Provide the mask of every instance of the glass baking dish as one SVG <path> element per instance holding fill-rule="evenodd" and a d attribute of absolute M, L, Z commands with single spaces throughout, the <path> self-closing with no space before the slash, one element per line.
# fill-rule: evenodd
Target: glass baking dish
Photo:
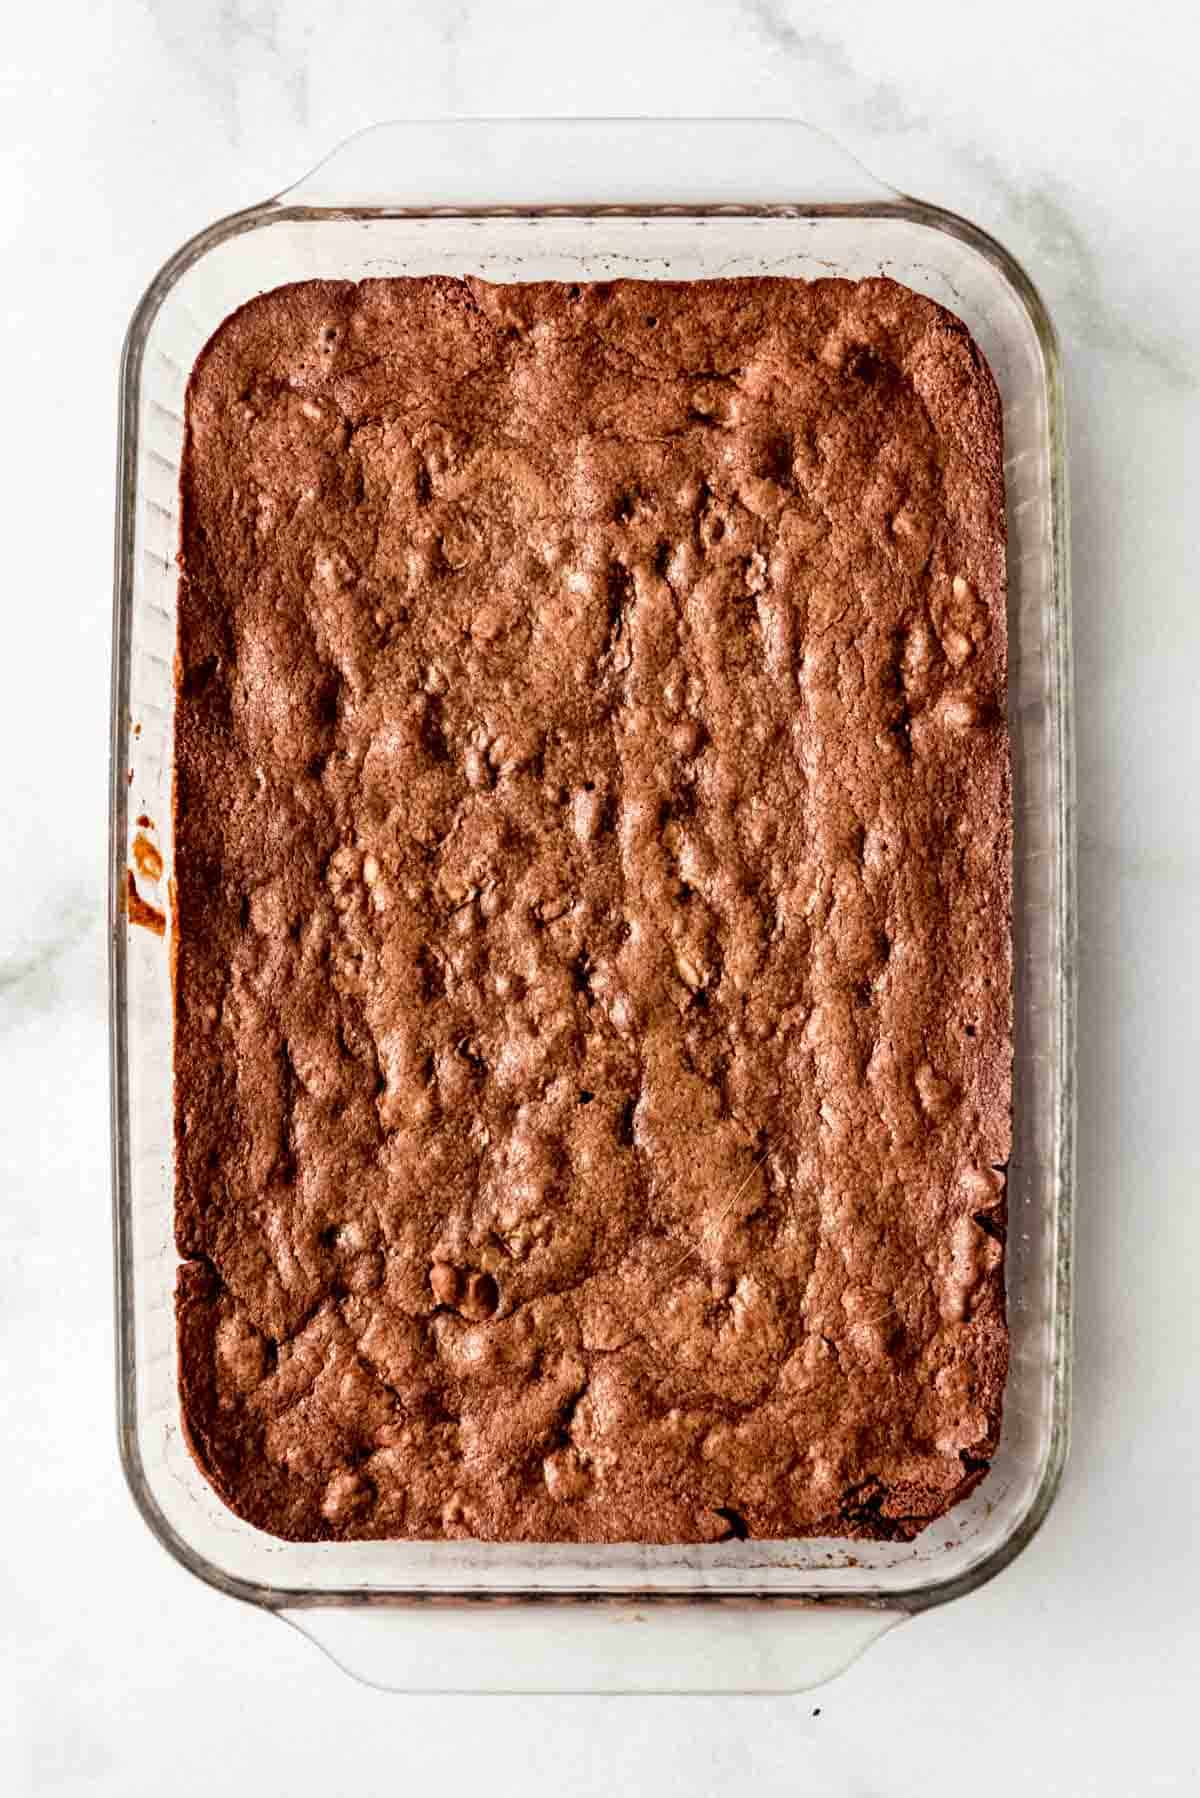
<path fill-rule="evenodd" d="M 1072 709 L 1062 391 L 1054 331 L 1034 288 L 1006 250 L 966 221 L 885 188 L 822 135 L 792 121 L 415 121 L 381 126 L 353 138 L 286 194 L 218 222 L 183 246 L 152 282 L 129 327 L 121 378 L 112 719 L 111 888 L 112 1112 L 120 1449 L 132 1493 L 151 1530 L 182 1564 L 223 1591 L 279 1612 L 363 1678 L 401 1690 L 797 1691 L 839 1670 L 872 1638 L 907 1616 L 970 1591 L 1005 1566 L 1032 1537 L 1053 1499 L 1066 1453 L 1069 1386 L 1074 974 Z M 199 350 L 223 318 L 254 294 L 290 280 L 472 271 L 493 280 L 888 274 L 946 305 L 967 323 L 999 382 L 1005 418 L 1015 827 L 1015 1144 L 1010 1176 L 1007 1281 L 1013 1352 L 1001 1443 L 988 1477 L 965 1502 L 910 1543 L 736 1541 L 701 1547 L 582 1547 L 410 1542 L 289 1545 L 261 1533 L 226 1509 L 197 1469 L 181 1435 L 175 1371 L 170 873 L 178 482 L 185 383 Z"/>

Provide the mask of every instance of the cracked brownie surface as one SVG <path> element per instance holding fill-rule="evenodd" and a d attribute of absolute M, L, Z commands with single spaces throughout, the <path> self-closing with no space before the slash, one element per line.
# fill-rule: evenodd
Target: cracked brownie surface
<path fill-rule="evenodd" d="M 181 1396 L 192 1451 L 230 1507 L 280 1537 L 688 1542 L 735 1536 L 910 1536 L 972 1489 L 996 1446 L 1007 1357 L 1002 1264 L 1010 1129 L 1010 834 L 1000 410 L 992 378 L 962 325 L 934 304 L 886 280 L 494 285 L 426 278 L 294 285 L 257 298 L 226 321 L 201 355 L 189 385 L 184 455 L 175 780 L 177 1241 Z"/>

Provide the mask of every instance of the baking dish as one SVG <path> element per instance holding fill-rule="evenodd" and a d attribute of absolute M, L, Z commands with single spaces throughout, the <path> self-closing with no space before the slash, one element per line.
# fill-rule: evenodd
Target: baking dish
<path fill-rule="evenodd" d="M 130 323 L 122 367 L 115 582 L 110 896 L 113 1163 L 120 1449 L 132 1493 L 149 1526 L 179 1562 L 228 1593 L 276 1610 L 363 1678 L 401 1690 L 795 1691 L 831 1675 L 884 1628 L 991 1578 L 1029 1541 L 1053 1499 L 1066 1451 L 1069 1383 L 1073 1068 L 1073 789 L 1068 580 L 1061 382 L 1052 325 L 1027 277 L 999 245 L 965 221 L 886 189 L 822 135 L 792 121 L 405 121 L 362 132 L 282 196 L 218 222 L 182 248 L 153 281 Z M 262 1534 L 224 1508 L 191 1459 L 181 1434 L 175 1376 L 170 936 L 142 926 L 169 910 L 178 481 L 185 382 L 198 351 L 222 319 L 253 294 L 293 279 L 472 271 L 493 279 L 888 274 L 945 304 L 967 323 L 997 376 L 1005 415 L 1015 827 L 1015 1113 L 1007 1271 L 1012 1359 L 1000 1452 L 973 1495 L 911 1543 L 733 1541 L 699 1548 L 394 1542 L 291 1545 Z"/>

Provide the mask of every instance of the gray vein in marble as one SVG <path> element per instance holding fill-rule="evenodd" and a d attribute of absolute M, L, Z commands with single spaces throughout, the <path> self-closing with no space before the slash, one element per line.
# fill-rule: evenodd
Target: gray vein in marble
<path fill-rule="evenodd" d="M 1200 376 L 1182 348 L 1122 316 L 1104 297 L 1102 269 L 1093 250 L 1075 218 L 1069 191 L 1051 176 L 1043 176 L 1036 186 L 1017 185 L 1007 176 L 996 158 L 978 150 L 958 149 L 959 157 L 973 164 L 981 177 L 999 196 L 1012 232 L 1020 241 L 1037 285 L 1054 293 L 1056 307 L 1084 343 L 1095 349 L 1133 358 L 1153 368 L 1170 383 L 1191 389 L 1200 383 Z"/>
<path fill-rule="evenodd" d="M 789 55 L 798 55 L 818 63 L 829 72 L 848 79 L 854 77 L 855 70 L 843 45 L 823 32 L 802 29 L 790 20 L 778 0 L 742 0 L 742 10 L 756 25 L 761 35 L 769 44 Z"/>
<path fill-rule="evenodd" d="M 1069 190 L 1048 173 L 1027 184 L 1012 180 L 997 157 L 947 137 L 912 107 L 900 88 L 882 81 L 865 93 L 839 101 L 836 113 L 845 124 L 882 137 L 918 131 L 929 133 L 993 198 L 1003 219 L 999 236 L 1011 235 L 1036 284 L 1050 295 L 1053 312 L 1086 347 L 1137 360 L 1173 385 L 1191 389 L 1200 384 L 1200 372 L 1179 345 L 1121 315 L 1104 296 L 1102 266 L 1076 219 Z M 843 43 L 826 32 L 806 29 L 793 22 L 785 0 L 740 0 L 740 10 L 769 49 L 819 70 L 826 82 L 862 86 L 862 79 Z"/>
<path fill-rule="evenodd" d="M 241 102 L 238 83 L 246 66 L 273 78 L 297 126 L 308 125 L 310 45 L 297 46 L 285 41 L 283 28 L 289 12 L 284 0 L 201 0 L 183 8 L 171 0 L 148 0 L 148 9 L 168 53 L 195 74 L 207 96 L 218 106 L 231 144 L 235 146 L 241 141 Z"/>
<path fill-rule="evenodd" d="M 445 56 L 445 83 L 448 111 L 456 113 L 462 110 L 461 60 L 463 41 L 475 10 L 473 0 L 454 0 L 437 9 L 436 14 Z"/>
<path fill-rule="evenodd" d="M 57 965 L 101 926 L 102 921 L 94 892 L 79 888 L 60 897 L 53 911 L 45 918 L 43 930 L 29 944 L 0 957 L 0 1033 L 17 1026 L 33 1012 L 52 1009 L 61 992 Z"/>
<path fill-rule="evenodd" d="M 826 32 L 799 28 L 788 16 L 782 0 L 741 0 L 741 10 L 748 16 L 767 45 L 791 57 L 797 57 L 817 66 L 826 77 L 862 86 L 862 79 L 843 43 Z M 910 106 L 900 89 L 888 83 L 877 83 L 865 95 L 838 108 L 843 118 L 883 135 L 925 128 L 928 120 Z"/>

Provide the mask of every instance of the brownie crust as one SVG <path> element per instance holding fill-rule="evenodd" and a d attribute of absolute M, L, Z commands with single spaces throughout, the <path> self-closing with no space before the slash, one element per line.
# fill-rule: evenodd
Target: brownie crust
<path fill-rule="evenodd" d="M 180 1385 L 187 1437 L 208 1478 L 235 1512 L 280 1537 L 697 1542 L 733 1537 L 909 1537 L 971 1491 L 996 1447 L 1007 1361 L 1003 1266 L 1011 1078 L 1011 864 L 1001 420 L 994 380 L 962 324 L 892 281 L 742 280 L 566 286 L 423 278 L 293 285 L 256 298 L 220 326 L 192 372 L 183 459 L 175 773 L 176 1179 Z"/>

